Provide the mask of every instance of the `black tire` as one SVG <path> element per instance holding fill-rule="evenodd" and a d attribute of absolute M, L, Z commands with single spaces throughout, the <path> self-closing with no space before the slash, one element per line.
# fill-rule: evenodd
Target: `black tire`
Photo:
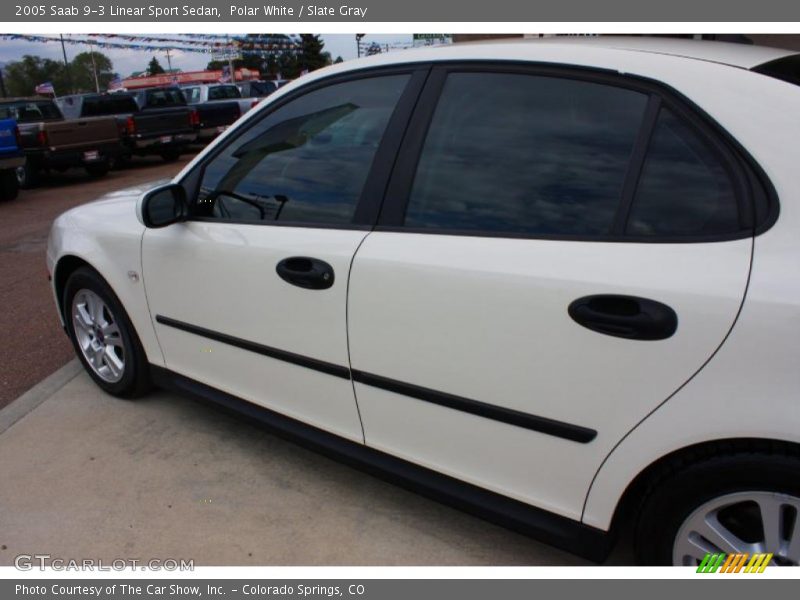
<path fill-rule="evenodd" d="M 180 148 L 174 147 L 166 148 L 161 150 L 160 155 L 165 162 L 172 162 L 176 161 L 180 158 L 181 154 Z"/>
<path fill-rule="evenodd" d="M 99 178 L 105 176 L 109 172 L 110 168 L 110 164 L 108 160 L 99 162 L 86 164 L 84 168 L 91 178 Z"/>
<path fill-rule="evenodd" d="M 129 167 L 131 162 L 132 156 L 128 155 L 121 154 L 110 161 L 110 168 L 114 170 L 118 170 L 123 169 Z"/>
<path fill-rule="evenodd" d="M 0 172 L 0 201 L 10 201 L 15 199 L 18 195 L 19 189 L 19 185 L 15 171 L 12 169 L 7 169 Z"/>
<path fill-rule="evenodd" d="M 634 542 L 636 559 L 642 565 L 661 566 L 673 565 L 673 548 L 678 534 L 683 524 L 695 510 L 713 499 L 737 492 L 775 492 L 800 498 L 800 457 L 793 454 L 765 451 L 761 452 L 742 452 L 701 458 L 693 464 L 669 469 L 651 485 L 645 496 L 635 529 Z M 768 553 L 777 550 L 769 548 Z"/>
<path fill-rule="evenodd" d="M 24 165 L 15 169 L 15 173 L 19 188 L 26 189 L 30 189 L 35 187 L 38 185 L 40 178 L 40 170 L 28 161 L 26 161 Z"/>
<path fill-rule="evenodd" d="M 120 301 L 102 277 L 91 268 L 81 267 L 72 273 L 67 280 L 63 297 L 63 310 L 67 331 L 76 353 L 83 366 L 98 386 L 108 393 L 121 398 L 131 399 L 146 394 L 152 387 L 146 355 L 136 332 Z M 124 358 L 124 367 L 121 379 L 114 383 L 104 380 L 96 373 L 87 360 L 78 342 L 72 317 L 73 300 L 80 290 L 88 290 L 99 296 L 111 313 L 118 327 L 123 346 Z"/>

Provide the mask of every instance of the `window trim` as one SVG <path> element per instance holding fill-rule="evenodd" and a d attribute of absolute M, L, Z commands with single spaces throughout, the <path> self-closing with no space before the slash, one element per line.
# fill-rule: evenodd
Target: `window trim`
<path fill-rule="evenodd" d="M 410 122 L 390 180 L 375 230 L 389 232 L 503 238 L 638 243 L 696 243 L 726 241 L 750 238 L 769 229 L 777 220 L 779 205 L 776 192 L 763 170 L 747 151 L 709 115 L 684 95 L 663 83 L 644 77 L 618 73 L 612 70 L 559 64 L 522 61 L 456 61 L 438 62 L 433 66 Z M 619 206 L 609 232 L 603 235 L 569 234 L 540 234 L 486 230 L 405 227 L 403 223 L 417 169 L 432 120 L 448 74 L 462 72 L 505 73 L 556 77 L 609 85 L 646 94 L 649 98 L 629 162 Z M 710 146 L 720 159 L 733 184 L 742 230 L 726 234 L 690 234 L 677 236 L 625 234 L 624 229 L 630 216 L 635 194 L 658 117 L 662 108 L 669 109 Z M 758 205 L 763 207 L 763 216 L 758 218 Z"/>
<path fill-rule="evenodd" d="M 237 129 L 226 142 L 213 149 L 209 154 L 178 182 L 186 189 L 189 200 L 189 221 L 259 226 L 351 230 L 372 230 L 375 225 L 388 183 L 408 124 L 431 68 L 429 63 L 409 63 L 352 71 L 323 78 L 303 86 L 270 104 L 245 126 Z M 192 214 L 199 195 L 199 190 L 207 165 L 277 110 L 307 94 L 326 87 L 343 83 L 393 75 L 408 75 L 409 79 L 393 110 L 367 173 L 364 184 L 354 210 L 352 223 L 318 223 L 306 221 L 271 221 L 267 222 L 230 220 L 199 216 Z"/>

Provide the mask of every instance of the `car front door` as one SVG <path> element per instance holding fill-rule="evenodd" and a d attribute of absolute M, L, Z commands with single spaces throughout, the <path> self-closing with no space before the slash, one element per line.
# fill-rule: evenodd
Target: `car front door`
<path fill-rule="evenodd" d="M 579 520 L 590 481 L 605 457 L 626 433 L 690 379 L 712 357 L 735 322 L 747 285 L 752 240 L 748 191 L 736 158 L 692 112 L 653 85 L 584 70 L 456 65 L 434 69 L 419 102 L 391 182 L 378 227 L 359 248 L 351 270 L 349 312 L 350 351 L 356 393 L 368 445 L 553 512 Z"/>
<path fill-rule="evenodd" d="M 349 374 L 346 323 L 346 293 L 351 259 L 375 221 L 387 171 L 379 167 L 392 159 L 413 100 L 414 84 L 418 90 L 425 72 L 415 75 L 409 72 L 386 72 L 313 84 L 295 93 L 252 120 L 188 174 L 182 182 L 192 200 L 189 220 L 160 229 L 148 229 L 142 242 L 143 274 L 151 314 L 168 369 L 239 397 L 359 442 L 364 441 Z"/>

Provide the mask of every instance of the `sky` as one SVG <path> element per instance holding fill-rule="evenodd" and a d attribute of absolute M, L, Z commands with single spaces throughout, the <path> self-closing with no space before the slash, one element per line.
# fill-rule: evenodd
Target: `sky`
<path fill-rule="evenodd" d="M 142 51 L 126 49 L 103 48 L 98 50 L 110 58 L 114 67 L 114 71 L 125 77 L 136 71 L 143 71 L 154 54 L 165 69 L 168 66 L 165 52 Z M 25 53 L 63 61 L 61 46 L 57 41 L 45 43 L 19 40 L 0 40 L 0 64 L 20 59 Z M 354 34 L 322 34 L 322 38 L 325 43 L 324 50 L 330 52 L 334 59 L 339 56 L 346 60 L 355 58 L 357 52 Z M 184 71 L 202 70 L 211 59 L 210 55 L 191 52 L 171 51 L 170 55 L 173 68 L 178 68 Z M 367 43 L 376 42 L 380 44 L 402 44 L 411 42 L 412 35 L 393 34 L 389 35 L 368 34 L 362 41 Z M 67 58 L 71 60 L 74 55 L 89 49 L 88 45 L 80 44 L 66 44 Z"/>

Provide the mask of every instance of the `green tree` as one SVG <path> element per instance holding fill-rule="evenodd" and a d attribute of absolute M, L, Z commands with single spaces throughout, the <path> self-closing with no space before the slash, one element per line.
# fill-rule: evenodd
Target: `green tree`
<path fill-rule="evenodd" d="M 305 70 L 312 71 L 331 64 L 330 54 L 323 51 L 324 43 L 319 35 L 311 34 L 301 34 L 301 51 L 298 57 L 299 71 Z"/>
<path fill-rule="evenodd" d="M 334 64 L 338 64 L 344 62 L 342 57 L 341 56 L 337 56 L 335 60 L 334 59 Z"/>
<path fill-rule="evenodd" d="M 162 67 L 157 58 L 154 55 L 151 60 L 148 64 L 147 70 L 147 74 L 151 76 L 155 75 L 164 74 L 165 72 L 164 68 Z"/>
<path fill-rule="evenodd" d="M 24 55 L 21 60 L 8 63 L 4 68 L 5 85 L 10 96 L 30 96 L 34 94 L 35 86 L 48 81 L 53 83 L 57 95 L 69 93 L 64 65 L 62 62 L 31 55 Z"/>
<path fill-rule="evenodd" d="M 99 85 L 101 91 L 107 89 L 109 83 L 114 77 L 112 61 L 105 55 L 98 52 L 94 52 L 94 66 L 92 60 L 92 53 L 88 52 L 83 52 L 76 55 L 70 63 L 70 74 L 72 81 L 73 87 L 76 92 L 90 92 L 96 90 L 94 73 L 94 69 L 96 68 Z"/>

